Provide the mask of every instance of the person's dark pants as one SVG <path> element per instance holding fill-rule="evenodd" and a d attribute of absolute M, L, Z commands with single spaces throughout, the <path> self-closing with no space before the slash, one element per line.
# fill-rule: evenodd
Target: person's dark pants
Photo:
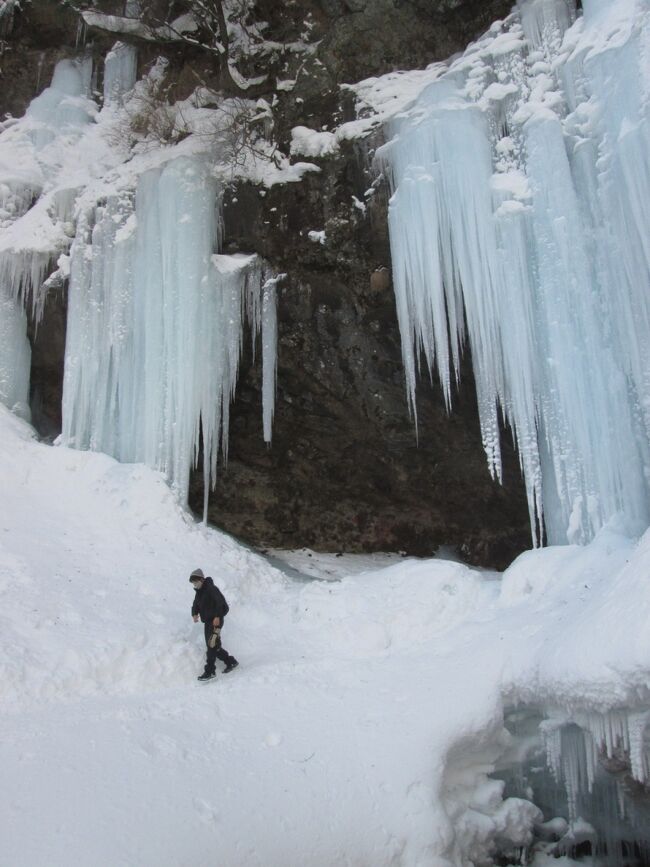
<path fill-rule="evenodd" d="M 235 662 L 234 657 L 230 656 L 222 646 L 219 638 L 214 648 L 209 647 L 209 640 L 213 633 L 214 629 L 211 623 L 204 623 L 204 632 L 207 650 L 205 673 L 210 674 L 214 674 L 216 669 L 216 660 L 218 659 L 224 663 Z"/>

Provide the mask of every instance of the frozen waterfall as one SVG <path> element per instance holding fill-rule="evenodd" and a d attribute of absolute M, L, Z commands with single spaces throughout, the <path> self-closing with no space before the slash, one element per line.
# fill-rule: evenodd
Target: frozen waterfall
<path fill-rule="evenodd" d="M 265 440 L 270 442 L 275 394 L 277 329 L 275 282 L 256 255 L 218 256 L 221 221 L 219 181 L 210 172 L 210 159 L 195 146 L 184 155 L 160 150 L 116 171 L 128 155 L 116 142 L 128 111 L 123 107 L 136 83 L 136 49 L 118 42 L 106 56 L 104 67 L 104 105 L 101 112 L 89 96 L 93 71 L 91 57 L 58 62 L 51 85 L 33 100 L 23 118 L 0 128 L 0 401 L 24 415 L 28 414 L 30 359 L 25 304 L 38 323 L 53 269 L 59 281 L 69 277 L 63 408 L 63 441 L 72 446 L 104 451 L 125 462 L 141 461 L 162 471 L 183 499 L 187 496 L 190 470 L 202 449 L 205 480 L 205 509 L 209 487 L 215 483 L 219 450 L 227 454 L 229 409 L 235 390 L 246 322 L 251 326 L 254 342 L 261 333 L 263 426 Z"/>
<path fill-rule="evenodd" d="M 0 402 L 21 416 L 29 418 L 29 382 L 31 351 L 26 332 L 26 317 L 22 304 L 14 298 L 12 294 L 0 286 Z"/>
<path fill-rule="evenodd" d="M 83 58 L 77 62 L 64 60 L 57 64 L 51 85 L 32 101 L 24 118 L 17 122 L 10 120 L 2 124 L 0 135 L 0 402 L 25 417 L 29 417 L 29 387 L 31 352 L 27 336 L 27 319 L 24 308 L 28 302 L 38 320 L 42 308 L 43 295 L 40 290 L 51 263 L 71 242 L 66 232 L 75 192 L 57 187 L 52 181 L 60 164 L 62 152 L 75 144 L 90 121 L 92 104 L 87 98 L 90 81 L 91 65 L 89 59 Z"/>
<path fill-rule="evenodd" d="M 133 87 L 136 81 L 137 73 L 137 51 L 135 47 L 121 42 L 116 42 L 111 50 L 106 56 L 104 64 L 104 107 L 111 107 L 121 104 L 124 97 Z"/>
<path fill-rule="evenodd" d="M 69 445 L 108 452 L 124 462 L 143 462 L 162 471 L 184 499 L 187 494 L 190 469 L 196 462 L 202 440 L 206 506 L 208 489 L 215 482 L 219 447 L 227 454 L 229 409 L 236 385 L 245 319 L 255 333 L 261 330 L 265 367 L 263 397 L 266 440 L 270 440 L 270 427 L 275 391 L 276 309 L 264 282 L 262 265 L 256 256 L 215 256 L 220 225 L 219 186 L 201 157 L 180 157 L 139 177 L 136 192 L 116 193 L 81 214 L 71 252 L 68 320 L 63 401 L 63 439 Z"/>
<path fill-rule="evenodd" d="M 394 122 L 394 138 L 383 152 L 394 188 L 389 214 L 395 288 L 409 398 L 415 410 L 416 379 L 422 355 L 429 370 L 437 369 L 449 404 L 464 342 L 471 347 L 484 445 L 492 474 L 500 477 L 500 413 L 513 430 L 525 479 L 534 541 L 540 541 L 544 524 L 549 542 L 585 541 L 614 514 L 623 513 L 631 530 L 648 525 L 650 496 L 650 129 L 648 120 L 650 13 L 648 0 L 584 0 L 582 16 L 578 18 L 573 0 L 519 0 L 513 15 L 499 23 L 440 74 L 409 113 Z"/>
<path fill-rule="evenodd" d="M 16 297 L 30 298 L 36 310 L 40 302 L 39 291 L 53 260 L 69 246 L 70 238 L 68 233 L 74 202 L 80 182 L 76 146 L 89 125 L 96 107 L 87 97 L 92 69 L 89 57 L 78 61 L 62 60 L 56 66 L 51 85 L 32 101 L 24 117 L 18 121 L 6 121 L 0 133 L 0 284 Z M 70 168 L 64 185 L 57 182 L 66 162 Z"/>

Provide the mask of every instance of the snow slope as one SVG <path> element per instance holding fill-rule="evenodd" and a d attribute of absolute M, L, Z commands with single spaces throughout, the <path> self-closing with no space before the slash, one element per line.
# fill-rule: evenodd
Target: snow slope
<path fill-rule="evenodd" d="M 350 865 L 461 865 L 479 862 L 494 843 L 525 842 L 538 812 L 528 801 L 502 798 L 502 784 L 486 777 L 507 744 L 502 715 L 502 695 L 594 711 L 635 702 L 649 684 L 650 637 L 644 628 L 650 613 L 650 537 L 636 545 L 609 530 L 587 548 L 548 549 L 523 555 L 499 582 L 454 562 L 402 560 L 385 568 L 332 581 L 294 581 L 223 534 L 196 524 L 178 507 L 161 476 L 139 465 L 121 465 L 106 456 L 38 444 L 25 423 L 0 407 L 0 866 L 97 865 L 266 867 Z M 189 572 L 199 564 L 215 577 L 231 604 L 223 643 L 242 663 L 236 673 L 205 686 L 195 683 L 203 661 L 202 630 L 191 622 Z"/>

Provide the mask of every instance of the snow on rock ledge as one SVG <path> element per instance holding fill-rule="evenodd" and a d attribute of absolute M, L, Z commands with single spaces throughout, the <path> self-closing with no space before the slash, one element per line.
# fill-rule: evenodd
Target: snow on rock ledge
<path fill-rule="evenodd" d="M 330 132 L 313 130 L 303 126 L 293 127 L 291 134 L 291 142 L 290 151 L 292 155 L 301 155 L 312 158 L 320 158 L 336 153 L 339 149 L 335 134 Z"/>

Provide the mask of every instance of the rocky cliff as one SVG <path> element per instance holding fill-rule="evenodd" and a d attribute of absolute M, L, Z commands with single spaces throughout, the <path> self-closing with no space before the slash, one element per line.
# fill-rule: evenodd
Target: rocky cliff
<path fill-rule="evenodd" d="M 380 133 L 361 142 L 347 142 L 335 152 L 314 159 L 321 171 L 308 173 L 301 182 L 274 186 L 268 191 L 246 182 L 231 183 L 224 195 L 225 252 L 258 251 L 284 279 L 279 286 L 278 396 L 272 447 L 265 447 L 261 434 L 260 370 L 250 357 L 244 358 L 237 400 L 233 408 L 229 460 L 210 499 L 209 517 L 214 523 L 256 546 L 309 547 L 325 550 L 401 550 L 411 554 L 429 555 L 440 545 L 452 545 L 474 564 L 503 566 L 530 543 L 528 518 L 516 455 L 506 451 L 503 487 L 490 479 L 482 449 L 469 362 L 450 414 L 436 382 L 420 388 L 417 433 L 406 404 L 386 221 L 387 188 L 372 160 Z M 508 2 L 400 2 L 393 0 L 327 0 L 282 4 L 259 0 L 255 15 L 268 23 L 266 38 L 288 43 L 308 28 L 313 51 L 299 60 L 286 54 L 275 60 L 273 82 L 284 76 L 293 83 L 285 90 L 262 84 L 255 93 L 274 103 L 274 136 L 279 148 L 288 154 L 294 126 L 329 129 L 354 115 L 353 97 L 340 85 L 396 69 L 421 67 L 459 51 L 492 21 L 508 12 Z M 102 31 L 77 31 L 77 16 L 55 4 L 38 0 L 15 14 L 13 26 L 4 28 L 1 111 L 19 114 L 33 95 L 47 83 L 54 61 L 78 49 L 79 37 L 99 55 L 113 40 Z M 40 329 L 31 331 L 33 417 L 45 435 L 58 432 L 65 320 L 65 287 L 52 291 Z M 169 92 L 179 99 L 200 81 L 218 85 L 219 74 L 200 52 L 189 46 L 139 45 L 142 69 L 161 51 L 170 58 Z M 190 505 L 197 508 L 203 497 L 199 472 L 191 485 Z"/>

